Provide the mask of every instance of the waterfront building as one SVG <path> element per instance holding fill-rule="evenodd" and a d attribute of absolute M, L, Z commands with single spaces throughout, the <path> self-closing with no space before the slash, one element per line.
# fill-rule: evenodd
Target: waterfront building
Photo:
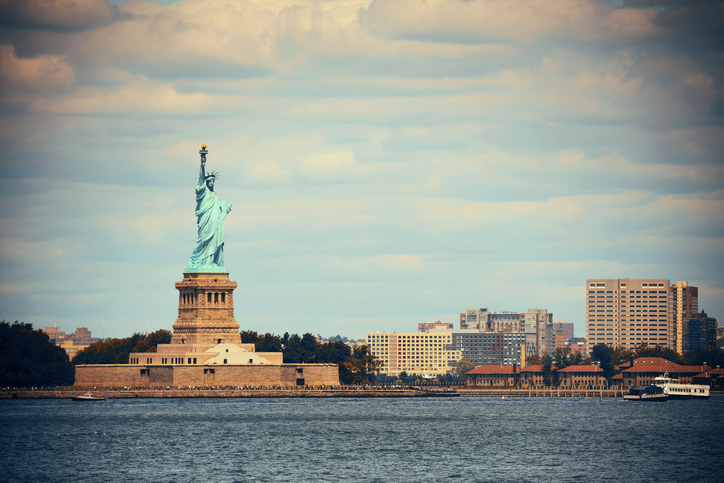
<path fill-rule="evenodd" d="M 589 348 L 597 344 L 605 344 L 611 347 L 632 348 L 643 343 L 673 348 L 674 343 L 672 326 L 669 315 L 669 279 L 586 279 L 586 336 Z"/>
<path fill-rule="evenodd" d="M 700 350 L 716 350 L 717 319 L 709 316 L 703 311 L 683 318 L 680 331 L 682 343 L 682 354 L 688 352 Z"/>
<path fill-rule="evenodd" d="M 517 383 L 518 369 L 517 365 L 508 366 L 492 365 L 483 365 L 470 370 L 465 374 L 466 386 L 471 387 L 515 387 Z"/>
<path fill-rule="evenodd" d="M 597 365 L 573 365 L 557 370 L 558 379 L 561 387 L 571 388 L 593 386 L 597 386 L 605 384 L 605 378 L 603 375 L 603 370 Z"/>
<path fill-rule="evenodd" d="M 519 382 L 520 386 L 524 388 L 537 387 L 543 386 L 543 366 L 539 364 L 537 365 L 532 365 L 522 368 L 519 372 Z"/>
<path fill-rule="evenodd" d="M 692 384 L 702 384 L 710 386 L 710 388 L 720 390 L 724 390 L 724 368 L 720 368 L 716 369 L 712 369 L 701 373 L 692 377 Z"/>
<path fill-rule="evenodd" d="M 461 358 L 461 352 L 452 347 L 452 335 L 450 331 L 438 330 L 426 333 L 414 332 L 409 333 L 381 332 L 367 333 L 366 341 L 371 353 L 381 361 L 380 373 L 390 376 L 397 376 L 401 373 L 413 374 L 432 377 L 446 374 L 454 369 Z"/>
<path fill-rule="evenodd" d="M 674 343 L 673 349 L 682 355 L 685 351 L 684 346 L 685 331 L 684 324 L 684 319 L 695 315 L 698 311 L 698 287 L 690 286 L 687 281 L 678 281 L 676 284 L 669 287 L 670 295 L 670 317 L 672 324 Z"/>
<path fill-rule="evenodd" d="M 625 388 L 643 385 L 654 385 L 656 377 L 662 376 L 667 372 L 671 378 L 681 379 L 683 383 L 691 383 L 695 377 L 704 372 L 712 369 L 708 366 L 703 365 L 695 366 L 686 366 L 680 365 L 666 359 L 657 357 L 644 357 L 635 359 L 630 367 L 621 372 L 622 378 L 622 383 Z"/>

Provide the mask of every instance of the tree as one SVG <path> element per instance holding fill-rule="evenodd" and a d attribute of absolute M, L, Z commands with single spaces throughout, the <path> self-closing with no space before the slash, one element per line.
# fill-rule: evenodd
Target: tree
<path fill-rule="evenodd" d="M 634 348 L 634 358 L 643 357 L 659 357 L 680 364 L 684 364 L 684 358 L 677 352 L 670 348 L 656 345 L 649 346 L 648 344 L 644 343 Z"/>
<path fill-rule="evenodd" d="M 686 353 L 686 365 L 702 365 L 706 364 L 710 367 L 715 368 L 718 366 L 724 367 L 724 351 L 717 349 L 710 350 L 704 350 L 694 351 Z"/>
<path fill-rule="evenodd" d="M 369 350 L 368 345 L 363 345 L 353 350 L 352 357 L 343 363 L 342 365 L 350 383 L 357 384 L 364 384 L 370 382 L 370 376 L 374 376 L 379 373 L 381 363 Z"/>
<path fill-rule="evenodd" d="M 567 367 L 574 365 L 578 365 L 582 363 L 583 358 L 579 352 L 573 353 L 570 347 L 556 348 L 552 357 L 552 361 L 555 366 L 558 370 Z"/>
<path fill-rule="evenodd" d="M 559 381 L 558 380 L 558 375 L 556 369 L 553 365 L 553 357 L 549 354 L 545 354 L 541 359 L 543 382 L 546 387 L 557 386 Z"/>
<path fill-rule="evenodd" d="M 612 361 L 613 353 L 613 349 L 605 344 L 599 344 L 594 345 L 591 352 L 591 359 L 598 362 L 603 372 L 603 376 L 608 380 L 614 375 L 614 369 Z"/>
<path fill-rule="evenodd" d="M 536 354 L 531 354 L 526 357 L 526 365 L 529 366 L 534 365 L 538 365 L 542 364 L 541 358 Z"/>
<path fill-rule="evenodd" d="M 632 357 L 635 357 L 635 353 L 633 349 L 631 349 L 620 347 L 614 347 L 612 355 L 612 364 L 616 365 L 620 365 L 629 362 Z"/>
<path fill-rule="evenodd" d="M 43 386 L 73 385 L 75 376 L 73 367 L 65 350 L 53 344 L 47 335 L 41 330 L 33 330 L 32 324 L 28 324 L 16 322 L 11 325 L 3 320 L 0 324 L 0 386 L 18 387 Z"/>
<path fill-rule="evenodd" d="M 145 334 L 135 333 L 132 337 L 120 339 L 115 338 L 95 343 L 78 352 L 73 361 L 74 364 L 129 364 L 129 356 L 131 352 L 156 352 L 158 344 L 168 344 L 171 340 L 171 331 L 161 329 L 150 334 Z"/>
<path fill-rule="evenodd" d="M 457 364 L 453 372 L 461 381 L 463 378 L 464 374 L 475 368 L 474 363 L 464 360 L 460 360 Z"/>

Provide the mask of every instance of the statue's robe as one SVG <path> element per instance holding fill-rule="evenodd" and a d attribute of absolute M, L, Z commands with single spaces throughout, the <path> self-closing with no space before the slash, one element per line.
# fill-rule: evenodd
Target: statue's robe
<path fill-rule="evenodd" d="M 225 240 L 223 221 L 230 210 L 230 205 L 224 201 L 219 200 L 216 194 L 207 187 L 205 180 L 199 179 L 196 185 L 196 211 L 198 231 L 198 238 L 189 262 L 189 267 L 199 268 L 208 267 L 224 267 L 223 251 Z"/>

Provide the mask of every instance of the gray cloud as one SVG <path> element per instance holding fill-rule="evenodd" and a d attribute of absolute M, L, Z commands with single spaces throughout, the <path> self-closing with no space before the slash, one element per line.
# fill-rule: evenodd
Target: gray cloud
<path fill-rule="evenodd" d="M 44 29 L 65 31 L 90 28 L 107 24 L 113 20 L 118 14 L 118 9 L 108 4 L 107 0 L 0 0 L 0 25 L 11 28 L 24 29 Z"/>

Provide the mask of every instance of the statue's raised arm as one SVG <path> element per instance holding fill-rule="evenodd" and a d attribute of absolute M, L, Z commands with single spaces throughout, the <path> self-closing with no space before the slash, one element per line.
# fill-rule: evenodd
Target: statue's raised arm
<path fill-rule="evenodd" d="M 225 233 L 223 225 L 223 221 L 231 209 L 231 205 L 219 199 L 214 191 L 215 179 L 219 176 L 214 171 L 207 175 L 205 170 L 207 150 L 204 143 L 200 152 L 201 158 L 201 163 L 198 180 L 196 186 L 196 209 L 198 236 L 188 267 L 210 272 L 217 271 L 225 271 L 223 251 L 225 240 Z"/>

